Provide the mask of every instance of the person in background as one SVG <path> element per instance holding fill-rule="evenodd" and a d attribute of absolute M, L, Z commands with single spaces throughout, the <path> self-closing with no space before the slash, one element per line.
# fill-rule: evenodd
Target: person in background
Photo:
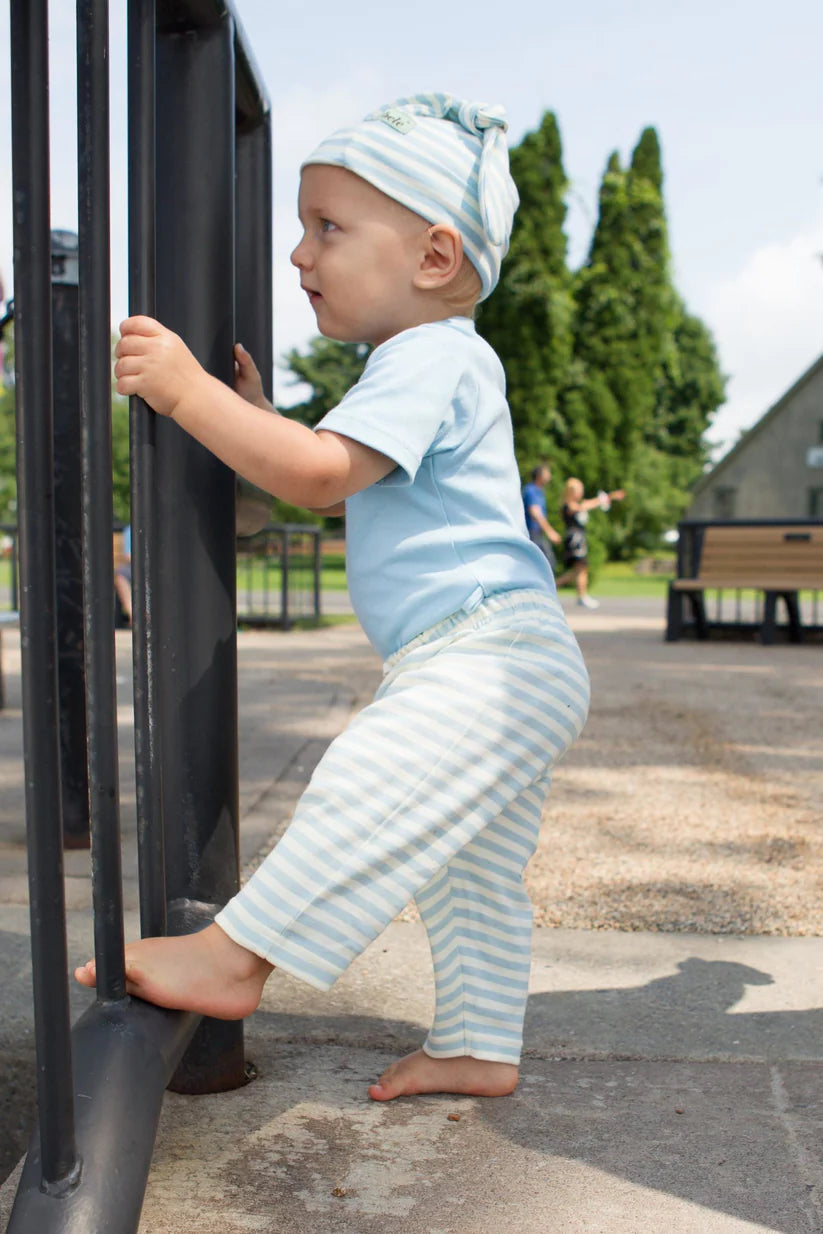
<path fill-rule="evenodd" d="M 563 539 L 547 520 L 545 488 L 550 483 L 551 473 L 547 464 L 543 463 L 532 469 L 530 482 L 524 486 L 522 492 L 526 525 L 529 537 L 543 552 L 554 572 L 557 567 L 557 561 L 553 546 L 561 544 Z"/>
<path fill-rule="evenodd" d="M 610 492 L 600 491 L 595 498 L 584 499 L 584 485 L 578 478 L 569 478 L 564 487 L 562 513 L 565 528 L 564 547 L 564 564 L 567 571 L 555 580 L 558 587 L 573 583 L 576 589 L 578 605 L 590 609 L 599 608 L 599 602 L 588 595 L 588 546 L 586 529 L 589 513 L 592 509 L 610 510 L 612 502 L 622 500 L 625 496 L 624 489 Z"/>
<path fill-rule="evenodd" d="M 115 591 L 127 623 L 130 627 L 132 620 L 131 563 L 131 532 L 130 525 L 126 525 L 122 532 L 122 543 L 121 552 L 117 556 L 115 561 L 114 584 Z"/>

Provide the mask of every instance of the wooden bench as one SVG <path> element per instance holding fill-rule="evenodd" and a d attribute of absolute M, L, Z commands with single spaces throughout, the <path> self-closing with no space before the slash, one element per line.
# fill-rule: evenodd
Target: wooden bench
<path fill-rule="evenodd" d="M 700 529 L 696 543 L 696 562 L 690 563 L 695 576 L 675 578 L 669 584 L 666 641 L 676 641 L 684 634 L 683 601 L 690 605 L 698 638 L 708 639 L 710 623 L 706 615 L 704 597 L 707 590 L 754 590 L 764 594 L 763 616 L 758 635 L 763 643 L 773 643 L 776 627 L 777 600 L 782 599 L 787 609 L 789 637 L 792 642 L 802 641 L 802 627 L 798 597 L 800 590 L 823 590 L 823 524 L 764 524 L 757 525 L 710 525 Z"/>

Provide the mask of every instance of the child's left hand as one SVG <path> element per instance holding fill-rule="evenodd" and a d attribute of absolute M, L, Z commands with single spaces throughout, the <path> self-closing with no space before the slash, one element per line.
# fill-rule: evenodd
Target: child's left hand
<path fill-rule="evenodd" d="M 208 376 L 180 338 L 154 319 L 144 316 L 134 316 L 123 321 L 120 327 L 121 337 L 115 349 L 117 361 L 115 365 L 116 389 L 119 394 L 142 397 L 159 415 L 172 417 L 183 398 L 191 398 L 197 385 Z"/>
<path fill-rule="evenodd" d="M 261 377 L 252 356 L 241 343 L 236 343 L 234 349 L 235 392 L 247 401 L 265 410 L 273 410 L 271 403 L 266 399 L 263 389 Z"/>

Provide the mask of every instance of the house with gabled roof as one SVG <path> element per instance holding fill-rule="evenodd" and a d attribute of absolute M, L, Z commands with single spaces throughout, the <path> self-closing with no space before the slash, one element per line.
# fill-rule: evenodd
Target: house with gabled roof
<path fill-rule="evenodd" d="M 714 520 L 761 518 L 823 518 L 823 359 L 822 355 L 731 449 L 697 483 L 686 518 Z"/>

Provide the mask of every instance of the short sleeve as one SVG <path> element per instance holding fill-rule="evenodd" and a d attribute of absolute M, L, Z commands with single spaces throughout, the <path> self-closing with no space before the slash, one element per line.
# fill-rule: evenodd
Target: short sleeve
<path fill-rule="evenodd" d="M 413 481 L 423 459 L 451 421 L 453 400 L 461 375 L 461 362 L 454 352 L 442 346 L 432 346 L 431 331 L 423 327 L 416 327 L 390 339 L 373 352 L 359 381 L 317 425 L 316 430 L 329 430 L 357 441 L 391 458 L 399 468 L 380 483 L 407 484 Z"/>

